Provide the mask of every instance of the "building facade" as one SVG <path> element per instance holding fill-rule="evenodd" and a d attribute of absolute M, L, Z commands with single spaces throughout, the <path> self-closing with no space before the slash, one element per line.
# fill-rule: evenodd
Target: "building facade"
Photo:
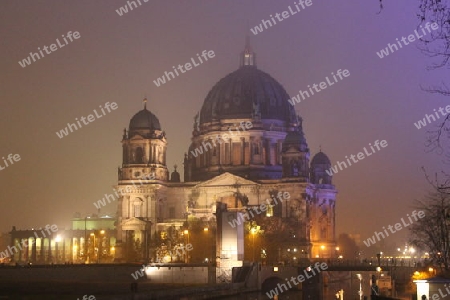
<path fill-rule="evenodd" d="M 82 218 L 76 215 L 72 220 L 72 228 L 59 228 L 54 224 L 38 229 L 32 229 L 18 230 L 13 226 L 10 236 L 10 244 L 0 252 L 0 258 L 6 259 L 12 262 L 23 262 L 37 264 L 45 264 L 84 263 L 110 263 L 114 261 L 115 253 L 116 234 L 115 225 L 116 220 L 109 216 L 100 216 L 94 215 Z"/>
<path fill-rule="evenodd" d="M 337 191 L 326 171 L 331 165 L 329 158 L 321 151 L 311 159 L 303 128 L 302 119 L 288 102 L 289 96 L 283 87 L 269 75 L 256 67 L 256 57 L 248 42 L 241 56 L 240 67 L 220 80 L 209 92 L 199 112 L 194 119 L 191 143 L 184 158 L 184 181 L 182 182 L 176 166 L 170 177 L 166 162 L 167 138 L 157 117 L 145 107 L 133 116 L 122 137 L 123 163 L 119 169 L 117 189 L 121 191 L 118 206 L 117 240 L 116 255 L 120 260 L 176 261 L 198 262 L 200 258 L 204 261 L 214 260 L 219 264 L 232 255 L 222 246 L 216 248 L 216 214 L 219 208 L 238 213 L 245 225 L 243 240 L 246 254 L 238 260 L 266 260 L 270 262 L 288 261 L 313 257 L 330 258 L 335 255 L 335 208 Z M 189 242 L 195 243 L 193 251 L 186 258 L 174 257 L 171 250 Z M 230 219 L 228 223 L 232 226 L 234 220 Z"/>

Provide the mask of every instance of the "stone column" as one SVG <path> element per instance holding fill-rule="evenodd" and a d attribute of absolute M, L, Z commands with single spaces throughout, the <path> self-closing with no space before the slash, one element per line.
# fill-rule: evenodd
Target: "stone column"
<path fill-rule="evenodd" d="M 50 263 L 52 258 L 51 243 L 52 241 L 50 237 L 48 239 L 49 243 L 48 248 L 49 253 L 48 254 L 48 260 Z"/>
<path fill-rule="evenodd" d="M 45 255 L 44 242 L 44 238 L 40 238 L 40 256 L 39 261 L 41 262 L 45 262 Z"/>
<path fill-rule="evenodd" d="M 69 263 L 73 263 L 74 252 L 73 237 L 73 235 L 70 239 L 69 248 L 70 246 L 69 252 L 70 254 Z M 78 252 L 79 247 L 79 243 L 77 249 Z M 73 234 L 73 231 L 72 232 Z"/>
<path fill-rule="evenodd" d="M 37 248 L 36 242 L 37 242 L 36 238 L 33 238 L 34 243 L 32 243 L 32 248 L 31 261 L 32 263 L 36 263 L 37 259 L 36 258 L 36 246 Z"/>
<path fill-rule="evenodd" d="M 62 260 L 65 264 L 66 260 L 66 238 L 63 238 L 62 256 Z"/>
<path fill-rule="evenodd" d="M 232 140 L 230 137 L 229 142 L 229 150 L 230 148 L 229 155 L 229 164 L 231 165 L 233 164 L 233 160 L 232 159 L 233 155 L 232 155 L 233 153 Z"/>
<path fill-rule="evenodd" d="M 249 164 L 253 164 L 253 145 L 254 137 L 250 137 L 249 144 Z"/>
<path fill-rule="evenodd" d="M 244 165 L 245 163 L 245 138 L 243 137 L 241 137 L 241 165 Z"/>

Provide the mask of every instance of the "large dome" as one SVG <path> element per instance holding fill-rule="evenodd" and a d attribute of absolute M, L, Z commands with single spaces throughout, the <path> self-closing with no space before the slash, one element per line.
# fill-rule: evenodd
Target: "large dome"
<path fill-rule="evenodd" d="M 321 151 L 314 156 L 311 162 L 311 165 L 331 165 L 331 162 L 327 155 Z"/>
<path fill-rule="evenodd" d="M 131 120 L 130 119 L 129 129 L 130 131 L 134 129 L 149 129 L 153 131 L 154 130 L 161 130 L 161 127 L 158 118 L 145 107 L 144 109 L 135 114 Z"/>
<path fill-rule="evenodd" d="M 208 123 L 212 121 L 224 119 L 252 119 L 254 112 L 259 112 L 262 120 L 273 119 L 288 122 L 295 122 L 296 118 L 294 107 L 288 103 L 289 96 L 281 84 L 268 74 L 259 70 L 254 65 L 243 65 L 237 70 L 229 74 L 219 81 L 211 90 L 208 94 L 203 104 L 200 114 L 200 124 Z"/>

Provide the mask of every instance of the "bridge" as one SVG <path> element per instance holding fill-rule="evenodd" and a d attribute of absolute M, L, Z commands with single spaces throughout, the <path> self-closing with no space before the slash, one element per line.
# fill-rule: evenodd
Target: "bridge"
<path fill-rule="evenodd" d="M 233 282 L 245 282 L 245 286 L 256 288 L 264 292 L 267 292 L 277 287 L 284 285 L 303 290 L 308 289 L 312 291 L 323 290 L 329 287 L 329 290 L 333 290 L 338 287 L 342 288 L 350 293 L 356 293 L 358 288 L 365 290 L 365 294 L 370 293 L 369 288 L 372 275 L 376 275 L 378 279 L 383 277 L 393 279 L 399 285 L 407 284 L 410 280 L 413 273 L 417 270 L 422 267 L 423 263 L 411 261 L 389 260 L 357 260 L 341 260 L 315 259 L 310 262 L 304 260 L 298 264 L 285 265 L 281 264 L 277 265 L 272 265 L 252 264 L 234 271 Z M 315 269 L 315 273 L 308 272 L 309 267 L 314 266 L 318 264 L 326 264 L 326 267 L 319 272 Z M 300 284 L 298 284 L 299 275 L 303 275 L 304 281 Z M 293 277 L 298 280 L 292 280 Z M 236 281 L 237 276 L 240 278 Z M 309 278 L 306 274 L 310 274 Z"/>

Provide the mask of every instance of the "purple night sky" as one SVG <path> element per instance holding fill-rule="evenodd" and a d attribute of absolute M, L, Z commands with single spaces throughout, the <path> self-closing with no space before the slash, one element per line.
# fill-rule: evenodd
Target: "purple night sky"
<path fill-rule="evenodd" d="M 1 210 L 0 231 L 7 232 L 15 225 L 20 229 L 56 224 L 61 227 L 67 226 L 74 213 L 89 214 L 97 212 L 93 203 L 111 191 L 117 180 L 117 168 L 121 163 L 121 137 L 131 117 L 142 108 L 142 98 L 148 96 L 147 106 L 159 119 L 168 139 L 168 165 L 170 172 L 177 163 L 182 174 L 183 157 L 189 146 L 194 115 L 199 111 L 206 96 L 215 83 L 239 66 L 239 53 L 244 49 L 245 35 L 250 35 L 252 48 L 257 54 L 257 66 L 282 84 L 291 97 L 339 69 L 349 69 L 350 76 L 294 106 L 303 119 L 303 126 L 312 156 L 321 148 L 334 163 L 360 151 L 376 140 L 387 140 L 388 146 L 334 176 L 333 181 L 339 192 L 337 199 L 337 233 L 359 233 L 365 239 L 412 212 L 413 200 L 422 197 L 429 189 L 421 167 L 432 173 L 443 170 L 443 157 L 435 153 L 427 153 L 424 144 L 427 130 L 439 122 L 418 130 L 413 124 L 447 103 L 445 97 L 424 92 L 420 87 L 441 83 L 444 70 L 426 71 L 431 60 L 420 52 L 417 41 L 382 59 L 376 53 L 397 39 L 413 33 L 418 23 L 416 16 L 417 1 L 403 0 L 386 2 L 380 15 L 378 0 L 313 1 L 313 5 L 255 36 L 249 29 L 275 13 L 283 13 L 294 1 L 245 0 L 207 1 L 149 1 L 120 17 L 116 11 L 127 2 L 123 0 L 94 1 L 16 0 L 3 2 L 0 12 L 0 100 L 0 157 L 19 153 L 21 160 L 0 171 Z M 159 87 L 152 82 L 176 65 L 188 62 L 204 50 L 214 50 L 215 57 Z M 107 102 L 117 102 L 118 108 L 60 140 L 55 133 L 82 116 L 87 116 Z M 24 68 L 17 63 L 45 45 L 49 46 L 70 31 L 80 33 L 80 37 Z M 400 244 L 405 241 L 407 230 L 402 230 L 391 240 Z M 102 213 L 116 213 L 116 203 L 103 208 Z"/>

